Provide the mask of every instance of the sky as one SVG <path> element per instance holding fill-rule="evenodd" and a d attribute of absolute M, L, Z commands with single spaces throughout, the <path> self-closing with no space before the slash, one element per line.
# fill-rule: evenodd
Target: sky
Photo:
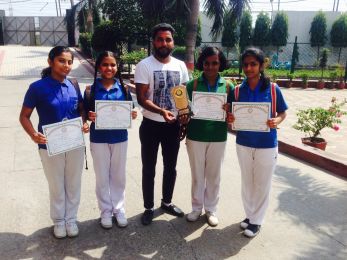
<path fill-rule="evenodd" d="M 9 16 L 11 12 L 13 16 L 57 16 L 57 12 L 56 3 L 60 1 L 61 10 L 63 17 L 66 9 L 71 7 L 71 0 L 4 0 L 0 0 L 0 10 L 5 10 L 6 16 Z M 339 6 L 338 11 L 347 11 L 347 0 L 277 0 L 273 0 L 273 8 L 275 12 L 278 7 L 278 2 L 280 1 L 280 10 L 303 11 L 316 11 L 320 10 L 327 11 L 333 11 L 334 1 L 339 2 Z M 251 0 L 251 8 L 253 12 L 267 11 L 271 12 L 271 5 L 270 0 Z M 58 15 L 60 15 L 60 9 L 58 4 Z M 79 0 L 72 0 L 75 3 L 79 2 Z M 10 10 L 10 6 L 12 6 L 12 11 Z M 203 0 L 199 1 L 203 3 Z"/>

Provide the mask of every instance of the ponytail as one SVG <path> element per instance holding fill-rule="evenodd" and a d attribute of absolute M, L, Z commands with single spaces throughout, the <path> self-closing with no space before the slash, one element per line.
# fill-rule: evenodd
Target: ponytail
<path fill-rule="evenodd" d="M 132 100 L 131 96 L 128 90 L 126 89 L 128 88 L 125 88 L 121 74 L 120 68 L 122 67 L 121 64 L 122 63 L 120 60 L 120 63 L 117 63 L 117 71 L 116 76 L 119 80 L 120 85 L 122 90 L 125 95 L 125 99 L 128 100 Z"/>
<path fill-rule="evenodd" d="M 41 77 L 42 79 L 47 77 L 51 75 L 51 67 L 46 67 L 48 68 L 44 68 L 41 72 Z"/>
<path fill-rule="evenodd" d="M 266 75 L 264 71 L 261 71 L 260 74 L 260 80 L 262 83 L 260 87 L 260 91 L 264 91 L 269 87 L 271 82 L 270 83 L 270 78 Z"/>

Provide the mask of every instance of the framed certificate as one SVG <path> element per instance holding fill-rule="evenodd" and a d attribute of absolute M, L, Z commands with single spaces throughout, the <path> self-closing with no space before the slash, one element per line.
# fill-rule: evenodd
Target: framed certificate
<path fill-rule="evenodd" d="M 97 130 L 101 130 L 101 129 L 105 130 L 124 129 L 131 128 L 132 117 L 131 114 L 133 106 L 133 101 L 119 101 L 99 100 L 95 100 L 95 113 L 96 111 L 95 128 Z"/>
<path fill-rule="evenodd" d="M 192 91 L 192 107 L 194 115 L 194 119 L 210 120 L 215 121 L 225 121 L 226 116 L 226 112 L 223 108 L 223 106 L 227 101 L 227 93 L 220 93 L 202 92 Z"/>
<path fill-rule="evenodd" d="M 82 131 L 83 122 L 81 117 L 73 119 L 66 120 L 56 123 L 42 126 L 43 130 L 43 134 L 46 136 L 47 140 L 47 144 L 46 144 L 49 157 L 52 156 L 69 151 L 85 146 L 84 135 Z"/>
<path fill-rule="evenodd" d="M 270 118 L 271 104 L 270 102 L 232 102 L 232 112 L 235 118 L 235 120 L 232 126 L 232 130 L 243 131 L 269 132 L 271 130 L 267 124 L 267 120 Z"/>

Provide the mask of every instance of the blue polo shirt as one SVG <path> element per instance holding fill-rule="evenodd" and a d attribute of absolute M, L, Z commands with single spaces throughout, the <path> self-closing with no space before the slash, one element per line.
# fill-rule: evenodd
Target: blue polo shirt
<path fill-rule="evenodd" d="M 90 129 L 90 142 L 97 143 L 107 143 L 111 144 L 123 142 L 128 140 L 128 134 L 127 130 L 95 130 L 95 123 L 92 123 Z M 108 90 L 105 89 L 101 83 L 101 78 L 97 78 L 95 85 L 95 100 L 117 100 L 122 101 L 126 100 L 125 94 L 122 90 L 119 82 L 115 80 L 114 85 Z M 88 102 L 86 97 L 86 93 L 84 93 L 85 107 L 88 107 Z"/>
<path fill-rule="evenodd" d="M 38 131 L 42 133 L 42 126 L 45 125 L 60 122 L 64 119 L 71 119 L 79 117 L 80 115 L 78 111 L 78 103 L 83 101 L 82 97 L 80 92 L 77 92 L 71 81 L 66 79 L 62 83 L 49 76 L 39 80 L 31 84 L 25 95 L 24 99 L 23 106 L 34 109 L 36 108 L 39 118 Z M 39 148 L 46 149 L 46 145 L 39 144 Z"/>
<path fill-rule="evenodd" d="M 270 132 L 237 131 L 236 143 L 245 146 L 255 148 L 273 148 L 278 146 L 277 137 L 277 130 L 272 128 L 271 127 Z M 246 80 L 240 85 L 238 102 L 268 102 L 272 103 L 271 96 L 271 89 L 270 84 L 265 90 L 261 90 L 260 87 L 261 82 L 260 81 L 254 90 L 250 89 Z M 276 112 L 279 113 L 283 112 L 288 109 L 288 107 L 284 99 L 280 89 L 276 83 L 276 94 L 277 98 L 276 107 Z M 234 91 L 231 91 L 228 98 L 228 103 L 235 102 L 235 98 Z"/>

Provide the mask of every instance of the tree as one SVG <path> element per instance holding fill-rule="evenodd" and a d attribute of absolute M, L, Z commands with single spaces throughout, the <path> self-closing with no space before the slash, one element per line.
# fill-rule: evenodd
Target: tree
<path fill-rule="evenodd" d="M 230 49 L 234 47 L 237 41 L 237 33 L 236 28 L 237 28 L 235 19 L 234 18 L 231 13 L 230 11 L 224 18 L 223 27 L 223 29 L 221 43 L 223 47 L 226 47 L 227 51 L 227 56 L 228 58 L 229 54 Z"/>
<path fill-rule="evenodd" d="M 145 23 L 142 13 L 141 7 L 138 1 L 134 0 L 104 0 L 101 6 L 103 13 L 107 15 L 108 19 L 112 22 L 113 29 L 120 34 L 117 38 L 119 39 L 118 45 L 122 42 L 127 43 L 128 47 L 128 51 L 131 51 L 131 43 L 136 42 L 140 44 L 145 44 L 147 39 L 147 29 L 144 23 Z"/>
<path fill-rule="evenodd" d="M 291 62 L 291 66 L 290 73 L 293 74 L 294 72 L 294 70 L 296 65 L 299 60 L 299 48 L 297 44 L 297 37 L 296 35 L 294 44 L 293 49 Z"/>
<path fill-rule="evenodd" d="M 242 16 L 240 24 L 240 29 L 239 44 L 240 50 L 242 53 L 247 46 L 251 45 L 252 41 L 252 17 L 249 11 L 245 11 Z"/>
<path fill-rule="evenodd" d="M 341 51 L 342 47 L 347 47 L 347 14 L 343 14 L 333 23 L 332 28 L 330 34 L 331 45 L 334 47 L 339 47 L 338 62 L 339 64 L 340 62 Z"/>
<path fill-rule="evenodd" d="M 194 68 L 194 59 L 195 43 L 197 31 L 198 22 L 199 8 L 200 0 L 189 0 L 189 6 L 190 14 L 188 17 L 187 25 L 186 46 L 186 56 L 185 60 L 188 68 L 191 72 Z M 223 28 L 223 20 L 225 15 L 226 7 L 226 2 L 223 0 L 204 0 L 204 9 L 209 17 L 214 19 L 211 31 L 212 35 L 215 36 L 221 32 Z M 237 20 L 239 20 L 245 7 L 247 7 L 252 0 L 229 0 L 227 5 L 228 5 L 232 13 L 232 16 Z"/>
<path fill-rule="evenodd" d="M 271 39 L 272 45 L 276 46 L 277 48 L 277 56 L 279 51 L 278 51 L 280 46 L 284 46 L 287 44 L 288 34 L 288 16 L 283 12 L 278 12 L 272 25 L 271 30 Z"/>
<path fill-rule="evenodd" d="M 254 45 L 263 48 L 263 46 L 266 46 L 270 44 L 270 19 L 267 13 L 261 12 L 260 12 L 257 17 L 253 34 L 253 38 L 252 40 Z"/>
<path fill-rule="evenodd" d="M 323 77 L 324 70 L 327 66 L 328 57 L 329 51 L 329 49 L 325 48 L 324 48 L 322 52 L 321 56 L 319 60 L 319 66 L 321 69 L 321 81 Z"/>
<path fill-rule="evenodd" d="M 321 11 L 318 12 L 318 13 L 313 19 L 309 33 L 310 33 L 310 42 L 312 47 L 318 47 L 317 50 L 317 62 L 319 58 L 320 47 L 325 45 L 327 39 L 326 35 L 327 29 L 327 23 L 325 14 Z"/>

